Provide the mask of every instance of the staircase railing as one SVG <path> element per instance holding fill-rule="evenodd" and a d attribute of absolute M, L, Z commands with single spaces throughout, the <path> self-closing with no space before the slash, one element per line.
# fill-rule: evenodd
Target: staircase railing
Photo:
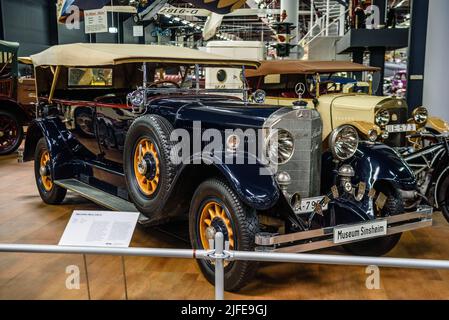
<path fill-rule="evenodd" d="M 307 46 L 308 45 L 317 38 L 319 37 L 326 36 L 333 36 L 328 33 L 329 27 L 336 26 L 339 30 L 338 34 L 334 35 L 335 36 L 343 36 L 344 30 L 344 29 L 341 24 L 341 19 L 345 20 L 347 14 L 348 14 L 349 10 L 345 10 L 342 14 L 335 19 L 330 22 L 327 26 L 327 28 L 322 28 L 317 34 L 313 34 L 313 30 L 316 26 L 312 27 L 308 33 L 299 41 L 299 45 L 303 47 Z"/>
<path fill-rule="evenodd" d="M 349 10 L 344 7 L 341 3 L 337 2 L 334 3 L 329 0 L 311 0 L 311 6 L 310 25 L 308 33 L 299 41 L 300 46 L 305 46 L 315 39 L 320 36 L 343 36 L 344 32 L 344 26 L 347 13 L 348 15 Z M 318 3 L 321 9 L 325 8 L 323 13 L 319 18 L 316 12 L 315 8 Z M 332 34 L 332 28 L 334 28 L 338 31 Z M 316 29 L 320 30 L 317 33 Z"/>

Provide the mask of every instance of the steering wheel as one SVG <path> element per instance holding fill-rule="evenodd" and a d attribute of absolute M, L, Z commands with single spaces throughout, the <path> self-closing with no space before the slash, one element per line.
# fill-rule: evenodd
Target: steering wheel
<path fill-rule="evenodd" d="M 321 95 L 326 94 L 329 90 L 333 88 L 336 90 L 337 86 L 337 85 L 335 82 L 331 81 L 323 81 L 321 82 L 320 83 L 320 90 L 319 94 Z M 310 81 L 309 84 L 309 92 L 312 97 L 316 97 L 316 83 Z M 331 84 L 331 86 L 328 85 Z"/>
<path fill-rule="evenodd" d="M 181 86 L 177 83 L 173 81 L 169 80 L 158 80 L 160 81 L 156 81 L 148 85 L 148 88 L 156 88 L 163 84 L 170 84 L 174 86 L 179 89 L 180 87 Z"/>

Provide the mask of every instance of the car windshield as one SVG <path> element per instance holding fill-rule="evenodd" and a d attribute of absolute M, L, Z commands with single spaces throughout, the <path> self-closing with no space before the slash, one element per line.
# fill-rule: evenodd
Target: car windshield
<path fill-rule="evenodd" d="M 306 92 L 303 94 L 303 98 L 312 98 L 316 96 L 317 86 L 317 79 L 315 75 L 295 74 L 272 74 L 264 77 L 257 83 L 252 82 L 251 85 L 266 91 L 268 96 L 277 96 L 287 98 L 296 98 L 297 94 L 295 91 L 296 86 L 300 83 L 304 84 L 306 88 Z M 340 72 L 338 73 L 320 74 L 320 95 L 336 93 L 369 93 L 371 77 L 368 73 L 357 74 L 352 72 Z"/>

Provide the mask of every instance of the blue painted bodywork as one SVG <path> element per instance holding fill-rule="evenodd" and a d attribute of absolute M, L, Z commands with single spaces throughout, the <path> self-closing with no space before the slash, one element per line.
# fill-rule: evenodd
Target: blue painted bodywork
<path fill-rule="evenodd" d="M 366 183 L 366 196 L 359 202 L 343 197 L 336 200 L 334 204 L 343 211 L 349 210 L 356 214 L 363 220 L 371 220 L 375 218 L 368 194 L 370 189 L 375 188 L 375 184 L 379 182 L 384 182 L 388 183 L 397 190 L 416 190 L 416 179 L 411 169 L 393 148 L 383 144 L 367 142 L 361 142 L 354 157 L 344 162 L 352 166 L 355 171 L 355 177 L 351 180 L 355 186 L 360 182 Z M 323 190 L 329 190 L 335 183 L 334 179 L 336 172 L 331 152 L 327 152 L 323 154 L 322 184 Z M 326 174 L 332 172 L 334 174 Z"/>
<path fill-rule="evenodd" d="M 61 117 L 53 116 L 35 120 L 30 127 L 25 150 L 25 160 L 32 160 L 34 153 L 34 146 L 40 136 L 44 136 L 51 152 L 54 179 L 77 178 L 81 175 L 92 176 L 96 179 L 103 180 L 95 169 L 102 168 L 117 176 L 121 182 L 114 183 L 116 188 L 125 187 L 122 164 L 125 138 L 129 127 L 137 117 L 126 107 L 118 108 L 111 105 L 91 103 L 93 105 L 78 107 L 91 118 L 94 135 L 81 132 L 79 128 L 68 130 Z M 191 130 L 195 121 L 201 121 L 202 129 L 213 128 L 220 130 L 231 129 L 261 129 L 266 120 L 280 107 L 261 105 L 247 104 L 233 97 L 183 95 L 152 98 L 144 113 L 160 115 L 166 119 L 176 128 Z M 408 190 L 415 189 L 415 180 L 413 174 L 409 168 L 391 148 L 380 144 L 362 143 L 356 155 L 346 162 L 353 166 L 357 174 L 353 182 L 365 181 L 369 187 L 379 180 L 387 181 L 397 188 Z M 282 195 L 273 175 L 260 175 L 259 170 L 265 166 L 256 158 L 254 164 L 210 164 L 229 184 L 246 205 L 257 210 L 267 210 L 277 206 Z M 357 202 L 343 197 L 333 204 L 345 209 L 352 219 L 361 220 L 373 219 L 368 200 Z M 324 193 L 328 192 L 335 183 L 337 175 L 331 153 L 324 153 L 323 158 L 322 183 Z M 179 166 L 174 182 L 188 170 L 190 165 Z"/>

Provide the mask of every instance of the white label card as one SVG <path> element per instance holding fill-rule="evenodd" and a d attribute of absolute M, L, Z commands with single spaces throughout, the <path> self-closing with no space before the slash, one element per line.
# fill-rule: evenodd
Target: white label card
<path fill-rule="evenodd" d="M 139 212 L 123 212 L 101 211 L 74 211 L 59 242 L 59 246 L 80 246 L 103 247 L 129 247 L 139 216 Z"/>
<path fill-rule="evenodd" d="M 387 233 L 387 220 L 376 220 L 376 221 L 359 224 L 347 226 L 339 227 L 334 228 L 334 243 L 336 244 L 354 241 L 357 240 L 367 239 L 381 236 L 385 236 Z"/>
<path fill-rule="evenodd" d="M 85 32 L 86 34 L 97 33 L 103 33 L 108 32 L 108 20 L 107 11 L 103 9 L 99 9 L 95 10 L 86 10 L 84 11 L 85 23 Z"/>
<path fill-rule="evenodd" d="M 139 25 L 137 26 L 133 26 L 133 36 L 136 37 L 143 37 L 144 35 L 144 30 L 143 26 Z"/>

